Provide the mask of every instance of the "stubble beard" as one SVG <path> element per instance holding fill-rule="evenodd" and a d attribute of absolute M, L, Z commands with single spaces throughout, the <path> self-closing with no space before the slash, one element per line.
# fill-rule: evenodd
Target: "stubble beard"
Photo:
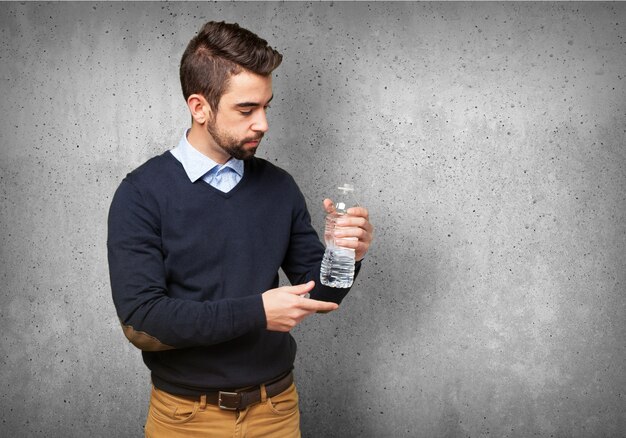
<path fill-rule="evenodd" d="M 263 136 L 263 133 L 251 138 L 244 138 L 243 140 L 239 140 L 227 133 L 218 130 L 213 122 L 209 122 L 207 125 L 207 130 L 217 145 L 228 154 L 232 157 L 239 160 L 246 160 L 250 159 L 254 156 Z M 259 141 L 255 147 L 249 148 L 244 148 L 245 144 L 253 141 Z"/>

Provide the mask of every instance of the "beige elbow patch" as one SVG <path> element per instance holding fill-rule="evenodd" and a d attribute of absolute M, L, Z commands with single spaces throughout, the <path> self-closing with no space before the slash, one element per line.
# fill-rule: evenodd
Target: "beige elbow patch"
<path fill-rule="evenodd" d="M 152 352 L 169 350 L 174 349 L 174 347 L 164 344 L 154 337 L 144 332 L 135 330 L 132 326 L 121 323 L 125 335 L 133 345 L 143 351 L 147 351 Z"/>

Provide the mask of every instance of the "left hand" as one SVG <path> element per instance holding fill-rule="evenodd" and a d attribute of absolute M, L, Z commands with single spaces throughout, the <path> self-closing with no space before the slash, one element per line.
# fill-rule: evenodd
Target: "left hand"
<path fill-rule="evenodd" d="M 355 260 L 358 261 L 362 260 L 367 252 L 373 239 L 373 227 L 369 221 L 369 214 L 367 209 L 363 207 L 352 207 L 347 210 L 347 214 L 337 219 L 335 233 L 336 241 L 339 246 L 355 249 Z M 327 198 L 323 202 L 323 206 L 327 213 L 333 213 L 335 209 L 333 201 Z M 349 239 L 351 238 L 356 238 L 359 240 Z"/>

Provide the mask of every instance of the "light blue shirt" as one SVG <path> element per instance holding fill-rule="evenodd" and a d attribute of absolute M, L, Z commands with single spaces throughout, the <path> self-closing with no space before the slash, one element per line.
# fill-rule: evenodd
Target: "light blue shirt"
<path fill-rule="evenodd" d="M 236 186 L 243 177 L 244 167 L 244 161 L 233 158 L 230 158 L 225 164 L 221 165 L 200 152 L 196 149 L 188 142 L 187 137 L 188 130 L 186 130 L 177 146 L 169 152 L 182 164 L 185 172 L 193 184 L 200 178 L 209 184 L 222 192 L 226 193 Z"/>

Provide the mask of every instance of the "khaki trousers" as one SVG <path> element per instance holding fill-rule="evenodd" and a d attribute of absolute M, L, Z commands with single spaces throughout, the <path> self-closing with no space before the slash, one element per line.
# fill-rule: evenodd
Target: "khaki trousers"
<path fill-rule="evenodd" d="M 261 385 L 262 401 L 241 411 L 228 411 L 207 403 L 204 397 L 194 401 L 179 397 L 153 387 L 151 395 L 148 415 L 145 427 L 145 438 L 152 438 L 254 438 L 258 437 L 269 438 L 300 438 L 300 417 L 296 387 L 293 383 L 289 388 L 280 394 L 271 398 L 266 397 L 265 385 Z"/>

